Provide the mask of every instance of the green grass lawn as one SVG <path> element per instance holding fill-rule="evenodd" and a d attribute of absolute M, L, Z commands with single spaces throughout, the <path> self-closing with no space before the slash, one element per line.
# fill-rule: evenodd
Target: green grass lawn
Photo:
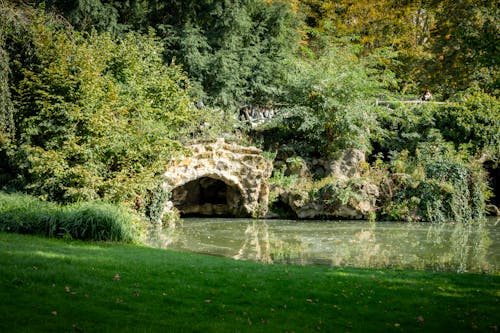
<path fill-rule="evenodd" d="M 76 242 L 13 234 L 0 233 L 0 332 L 310 332 L 314 331 L 337 332 L 470 332 L 496 332 L 500 325 L 500 276 L 392 270 L 376 270 L 302 266 L 269 265 L 194 254 L 181 253 L 123 244 Z"/>

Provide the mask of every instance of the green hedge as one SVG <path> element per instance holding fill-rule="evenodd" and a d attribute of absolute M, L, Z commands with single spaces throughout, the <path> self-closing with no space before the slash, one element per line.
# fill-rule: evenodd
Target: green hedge
<path fill-rule="evenodd" d="M 102 203 L 92 202 L 80 203 L 64 206 L 49 202 L 42 201 L 34 197 L 21 194 L 9 194 L 0 192 L 0 230 L 25 234 L 37 234 L 52 237 L 69 237 L 74 239 L 104 241 L 119 241 L 132 242 L 138 239 L 139 234 L 132 215 L 125 212 L 116 206 Z"/>

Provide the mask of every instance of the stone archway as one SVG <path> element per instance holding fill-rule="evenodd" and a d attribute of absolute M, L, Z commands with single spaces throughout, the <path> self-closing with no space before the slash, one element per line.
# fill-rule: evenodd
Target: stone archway
<path fill-rule="evenodd" d="M 170 200 L 175 208 L 184 216 L 196 215 L 209 216 L 243 216 L 247 214 L 241 209 L 243 200 L 241 192 L 237 186 L 228 184 L 222 180 L 210 177 L 201 177 L 177 187 L 172 190 Z"/>
<path fill-rule="evenodd" d="M 199 143 L 187 147 L 187 154 L 170 161 L 168 169 L 164 174 L 163 189 L 170 193 L 170 200 L 164 203 L 164 212 L 175 208 L 183 215 L 234 216 L 238 217 L 255 216 L 263 216 L 267 211 L 269 188 L 268 180 L 272 171 L 272 161 L 267 160 L 261 155 L 262 151 L 254 147 L 246 147 L 227 143 L 222 138 L 215 142 L 209 143 Z"/>

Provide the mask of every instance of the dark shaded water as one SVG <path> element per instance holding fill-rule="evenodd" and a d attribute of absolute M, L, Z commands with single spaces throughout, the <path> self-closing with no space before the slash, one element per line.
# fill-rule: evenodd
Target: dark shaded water
<path fill-rule="evenodd" d="M 352 221 L 304 221 L 237 219 L 191 218 L 182 220 L 176 226 L 164 231 L 160 246 L 165 248 L 224 256 L 244 260 L 253 260 L 270 263 L 309 264 L 380 268 L 388 267 L 496 273 L 500 273 L 500 222 L 496 219 L 488 219 L 486 223 L 469 225 L 451 224 L 407 223 Z"/>

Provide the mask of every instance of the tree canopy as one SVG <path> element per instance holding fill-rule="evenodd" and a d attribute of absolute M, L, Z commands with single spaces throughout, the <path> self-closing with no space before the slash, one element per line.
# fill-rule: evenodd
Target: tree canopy
<path fill-rule="evenodd" d="M 144 196 L 152 187 L 166 160 L 178 151 L 187 140 L 197 137 L 231 136 L 271 150 L 286 146 L 305 158 L 330 158 L 345 149 L 357 148 L 370 155 L 368 160 L 377 169 L 382 161 L 389 172 L 428 170 L 444 181 L 422 149 L 427 143 L 436 143 L 443 156 L 453 156 L 450 170 L 474 172 L 470 161 L 484 159 L 497 164 L 499 142 L 498 63 L 499 9 L 495 0 L 398 1 L 394 0 L 361 1 L 275 0 L 130 0 L 126 1 L 104 0 L 35 0 L 27 4 L 22 1 L 0 1 L 0 187 L 20 189 L 50 200 L 65 202 L 99 199 L 120 202 Z M 238 111 L 245 107 L 277 110 L 274 119 L 257 130 L 237 121 Z M 426 88 L 447 105 L 407 105 L 397 100 L 416 99 Z M 411 200 L 411 181 L 402 185 L 410 194 L 400 200 Z"/>
<path fill-rule="evenodd" d="M 10 60 L 10 89 L 12 106 L 7 104 L 2 113 L 9 125 L 3 128 L 2 167 L 14 173 L 16 181 L 31 192 L 55 201 L 74 201 L 107 198 L 113 201 L 120 201 L 151 186 L 156 173 L 161 172 L 161 163 L 180 147 L 179 141 L 195 131 L 198 119 L 192 115 L 201 112 L 190 105 L 187 79 L 177 65 L 165 66 L 162 60 L 162 48 L 155 36 L 129 33 L 117 39 L 112 38 L 109 33 L 82 33 L 75 31 L 67 24 L 38 10 L 24 10 L 21 15 L 2 7 L 2 22 L 5 40 L 9 40 L 2 49 L 2 54 Z"/>

